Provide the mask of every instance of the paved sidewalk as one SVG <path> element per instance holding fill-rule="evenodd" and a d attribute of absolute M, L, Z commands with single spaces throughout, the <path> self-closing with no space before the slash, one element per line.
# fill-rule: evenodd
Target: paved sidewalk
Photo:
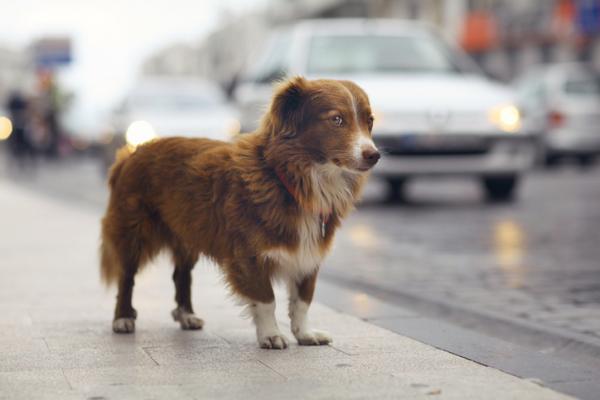
<path fill-rule="evenodd" d="M 197 312 L 206 322 L 205 331 L 184 333 L 170 318 L 170 311 L 174 306 L 170 272 L 166 257 L 144 272 L 137 282 L 133 302 L 139 313 L 136 335 L 114 335 L 110 328 L 115 289 L 106 291 L 100 284 L 97 263 L 99 217 L 98 213 L 44 198 L 0 179 L 0 399 L 190 399 L 213 398 L 307 399 L 320 398 L 469 399 L 562 399 L 569 398 L 529 381 L 523 380 L 420 343 L 317 304 L 310 310 L 314 326 L 333 332 L 333 346 L 301 347 L 294 345 L 284 352 L 258 349 L 250 321 L 240 318 L 240 310 L 224 289 L 215 267 L 203 264 L 197 267 L 194 277 L 194 301 Z M 278 311 L 281 326 L 290 332 L 282 297 Z"/>

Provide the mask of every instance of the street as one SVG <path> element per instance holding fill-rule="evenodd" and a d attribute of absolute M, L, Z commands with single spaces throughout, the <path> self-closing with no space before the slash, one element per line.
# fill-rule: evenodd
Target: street
<path fill-rule="evenodd" d="M 598 226 L 600 222 L 600 169 L 582 170 L 569 166 L 558 170 L 533 172 L 523 181 L 518 200 L 513 204 L 491 204 L 484 201 L 476 183 L 468 180 L 429 180 L 412 182 L 409 186 L 407 202 L 400 204 L 384 204 L 384 186 L 374 178 L 365 191 L 364 201 L 346 223 L 337 238 L 334 249 L 321 270 L 322 278 L 333 283 L 366 291 L 377 297 L 434 314 L 509 340 L 518 335 L 519 324 L 532 324 L 538 329 L 586 343 L 600 344 L 600 255 Z M 107 195 L 100 164 L 90 159 L 83 158 L 52 164 L 40 164 L 34 173 L 11 173 L 4 165 L 2 172 L 23 186 L 55 196 L 69 203 L 103 210 Z M 491 324 L 490 319 L 502 324 Z"/>

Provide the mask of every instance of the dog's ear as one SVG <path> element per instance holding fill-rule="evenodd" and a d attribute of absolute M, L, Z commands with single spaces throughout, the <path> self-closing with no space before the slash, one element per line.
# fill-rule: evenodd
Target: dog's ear
<path fill-rule="evenodd" d="M 297 135 L 298 131 L 301 127 L 308 90 L 308 81 L 299 75 L 279 84 L 275 89 L 275 93 L 270 108 L 270 112 L 274 135 L 286 138 L 291 138 Z"/>

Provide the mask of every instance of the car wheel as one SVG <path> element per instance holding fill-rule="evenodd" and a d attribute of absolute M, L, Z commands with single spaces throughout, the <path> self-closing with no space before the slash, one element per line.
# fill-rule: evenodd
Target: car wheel
<path fill-rule="evenodd" d="M 590 167 L 594 164 L 595 160 L 593 156 L 591 155 L 580 155 L 577 159 L 578 164 L 581 168 L 586 169 Z"/>
<path fill-rule="evenodd" d="M 514 175 L 508 175 L 506 176 L 484 177 L 482 183 L 488 200 L 496 202 L 509 202 L 514 200 L 515 191 L 518 185 L 518 177 Z"/>
<path fill-rule="evenodd" d="M 559 160 L 560 161 L 558 156 L 550 154 L 546 154 L 545 158 L 544 159 L 544 166 L 547 168 L 551 168 L 555 167 L 559 164 Z"/>
<path fill-rule="evenodd" d="M 405 187 L 406 179 L 402 178 L 386 178 L 388 186 L 388 190 L 387 194 L 386 201 L 390 203 L 399 202 L 403 202 L 405 199 Z"/>

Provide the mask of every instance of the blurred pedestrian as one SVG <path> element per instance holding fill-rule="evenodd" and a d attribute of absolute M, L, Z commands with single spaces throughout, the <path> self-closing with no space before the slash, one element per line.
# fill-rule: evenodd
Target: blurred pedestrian
<path fill-rule="evenodd" d="M 41 71 L 39 78 L 40 82 L 39 91 L 39 112 L 42 119 L 45 130 L 46 138 L 44 153 L 49 157 L 54 158 L 58 156 L 58 151 L 61 134 L 58 120 L 58 116 L 60 112 L 59 93 L 51 71 Z"/>
<path fill-rule="evenodd" d="M 13 126 L 13 132 L 9 139 L 9 145 L 11 153 L 21 168 L 33 161 L 35 155 L 28 131 L 29 100 L 19 91 L 15 90 L 9 96 L 7 106 Z"/>

